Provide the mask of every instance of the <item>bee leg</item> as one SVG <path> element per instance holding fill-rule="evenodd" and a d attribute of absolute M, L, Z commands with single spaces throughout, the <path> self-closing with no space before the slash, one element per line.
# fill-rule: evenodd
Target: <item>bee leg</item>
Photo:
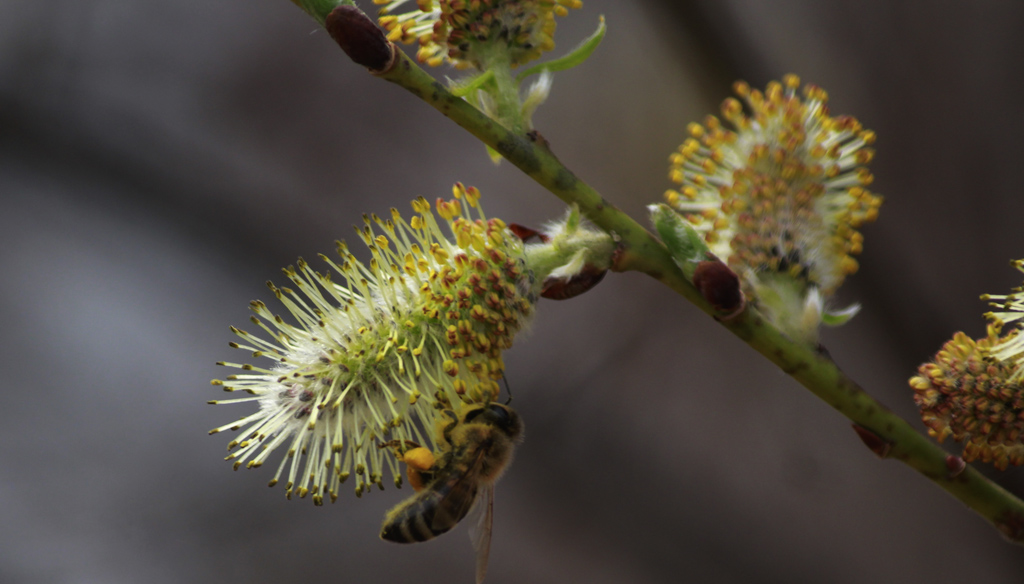
<path fill-rule="evenodd" d="M 505 384 L 507 394 L 508 398 L 504 405 L 510 405 L 512 401 L 512 396 L 510 386 L 508 382 L 507 377 L 503 374 L 502 378 Z"/>
<path fill-rule="evenodd" d="M 442 435 L 445 441 L 449 444 L 451 444 L 451 433 L 454 428 L 458 425 L 458 419 L 455 417 L 454 412 L 446 411 L 452 417 L 452 421 L 448 424 L 442 429 Z"/>
<path fill-rule="evenodd" d="M 393 448 L 397 449 L 401 447 L 403 441 L 395 439 L 397 440 L 390 440 L 386 442 L 382 442 L 377 445 L 379 449 L 388 448 Z"/>
<path fill-rule="evenodd" d="M 422 447 L 417 443 L 410 440 L 402 440 L 394 439 L 386 442 L 378 443 L 378 448 L 393 448 L 397 459 L 401 460 L 404 455 L 404 453 Z"/>
<path fill-rule="evenodd" d="M 406 475 L 409 483 L 416 492 L 421 491 L 424 487 L 432 479 L 433 473 L 429 471 L 434 465 L 436 461 L 434 455 L 429 449 L 422 447 L 417 447 L 409 450 L 404 453 L 400 460 L 406 464 Z"/>

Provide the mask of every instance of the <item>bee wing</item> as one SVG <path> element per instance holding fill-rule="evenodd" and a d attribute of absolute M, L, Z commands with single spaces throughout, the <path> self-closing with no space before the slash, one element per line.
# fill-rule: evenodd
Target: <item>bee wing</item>
<path fill-rule="evenodd" d="M 437 489 L 439 497 L 431 524 L 432 529 L 436 532 L 447 531 L 453 527 L 467 515 L 477 498 L 479 486 L 478 477 L 485 453 L 481 451 L 476 454 L 472 463 L 466 470 L 454 479 Z"/>
<path fill-rule="evenodd" d="M 493 510 L 494 484 L 484 485 L 478 496 L 478 505 L 476 510 L 478 516 L 470 531 L 470 537 L 477 555 L 476 570 L 476 584 L 482 584 L 487 571 L 493 524 Z"/>

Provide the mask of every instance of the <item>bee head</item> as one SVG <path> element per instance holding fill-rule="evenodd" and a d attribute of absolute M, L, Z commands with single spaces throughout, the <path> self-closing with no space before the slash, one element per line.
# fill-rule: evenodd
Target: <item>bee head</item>
<path fill-rule="evenodd" d="M 488 403 L 488 404 L 476 407 L 467 411 L 463 419 L 464 423 L 482 423 L 490 425 L 500 430 L 514 440 L 518 439 L 522 435 L 523 427 L 521 419 L 517 413 L 508 406 L 496 403 Z"/>

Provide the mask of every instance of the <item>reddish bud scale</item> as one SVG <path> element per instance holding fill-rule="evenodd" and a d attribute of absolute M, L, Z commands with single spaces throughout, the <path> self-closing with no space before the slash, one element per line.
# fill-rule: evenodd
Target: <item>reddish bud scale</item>
<path fill-rule="evenodd" d="M 949 477 L 954 478 L 962 473 L 966 467 L 966 463 L 962 457 L 953 455 L 948 455 L 945 460 L 946 465 L 949 472 Z"/>
<path fill-rule="evenodd" d="M 1024 540 L 1024 518 L 1019 514 L 1011 512 L 1006 512 L 997 522 L 997 527 L 1003 536 L 1008 540 L 1015 543 L 1019 543 Z"/>
<path fill-rule="evenodd" d="M 880 458 L 886 458 L 891 450 L 893 444 L 871 431 L 856 423 L 852 426 L 857 435 L 868 448 Z"/>
<path fill-rule="evenodd" d="M 740 312 L 746 305 L 738 276 L 726 265 L 717 259 L 698 263 L 693 278 L 693 284 L 709 304 L 721 313 L 726 313 L 731 316 Z"/>
<path fill-rule="evenodd" d="M 508 227 L 515 235 L 525 242 L 533 237 L 537 237 L 543 243 L 550 241 L 550 237 L 534 229 L 514 223 L 509 223 Z"/>
<path fill-rule="evenodd" d="M 568 279 L 556 278 L 547 278 L 543 283 L 540 295 L 545 298 L 556 300 L 563 300 L 575 297 L 588 291 L 602 281 L 608 270 L 603 270 L 588 264 L 584 266 L 580 272 Z"/>
<path fill-rule="evenodd" d="M 332 38 L 354 62 L 367 68 L 376 73 L 385 72 L 394 63 L 395 47 L 385 36 L 382 30 L 359 9 L 353 6 L 339 6 L 329 13 L 325 21 L 325 27 Z"/>

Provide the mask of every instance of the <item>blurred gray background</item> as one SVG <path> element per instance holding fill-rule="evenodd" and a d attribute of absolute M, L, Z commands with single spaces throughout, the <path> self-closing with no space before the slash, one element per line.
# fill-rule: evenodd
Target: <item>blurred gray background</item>
<path fill-rule="evenodd" d="M 389 490 L 319 508 L 265 486 L 274 469 L 233 472 L 223 458 L 228 437 L 205 432 L 244 414 L 246 406 L 207 406 L 222 395 L 208 381 L 228 373 L 213 362 L 246 358 L 229 347 L 228 324 L 245 325 L 248 300 L 270 296 L 262 283 L 298 257 L 329 251 L 363 212 L 384 212 L 417 196 L 445 196 L 456 179 L 481 188 L 488 214 L 532 226 L 560 215 L 563 205 L 508 165 L 492 166 L 480 145 L 423 103 L 354 66 L 311 20 L 285 0 L 69 1 L 3 0 L 0 7 L 0 364 L 4 373 L 0 434 L 0 583 L 472 582 L 473 554 L 464 528 L 428 544 L 399 548 L 376 538 L 383 513 L 410 491 Z M 636 274 L 616 274 L 577 301 L 541 303 L 534 327 L 507 356 L 508 374 L 528 435 L 498 492 L 490 582 L 719 582 L 728 583 L 1021 582 L 1024 554 L 952 498 L 897 461 L 879 461 L 859 442 L 845 420 L 701 313 L 655 282 Z M 887 197 L 878 223 L 868 226 L 861 270 L 840 293 L 842 302 L 862 301 L 862 314 L 823 339 L 840 366 L 908 420 L 917 418 L 906 379 L 956 331 L 983 333 L 981 292 L 1000 293 L 1022 281 L 1007 260 L 1023 257 L 1024 10 L 1019 2 L 759 2 L 752 0 L 633 1 L 585 0 L 585 8 L 560 21 L 557 55 L 592 31 L 602 13 L 610 25 L 605 43 L 585 66 L 557 75 L 552 95 L 534 119 L 562 160 L 637 219 L 669 187 L 667 157 L 684 138 L 685 125 L 717 110 L 737 77 L 758 87 L 790 71 L 829 90 L 833 112 L 852 114 L 878 133 L 875 190 Z M 993 473 L 1006 488 L 1024 496 L 1024 470 Z"/>

